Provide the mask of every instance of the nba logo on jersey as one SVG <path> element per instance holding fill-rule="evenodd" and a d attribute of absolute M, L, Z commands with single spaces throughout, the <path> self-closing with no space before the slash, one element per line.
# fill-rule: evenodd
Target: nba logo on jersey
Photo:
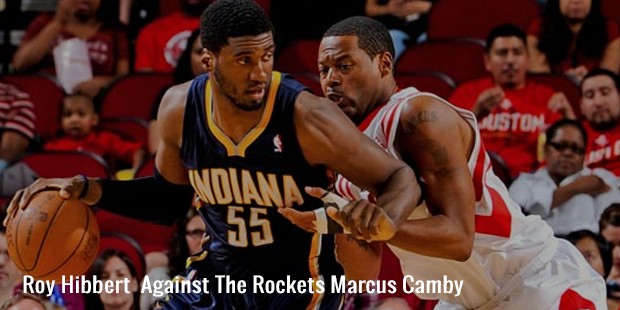
<path fill-rule="evenodd" d="M 283 149 L 282 148 L 282 143 L 280 134 L 276 134 L 273 139 L 274 147 L 274 152 L 279 153 L 281 153 Z"/>

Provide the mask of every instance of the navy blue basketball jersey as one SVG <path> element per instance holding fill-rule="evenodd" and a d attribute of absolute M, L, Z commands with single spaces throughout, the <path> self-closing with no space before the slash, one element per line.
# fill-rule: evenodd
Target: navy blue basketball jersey
<path fill-rule="evenodd" d="M 290 207 L 307 212 L 323 206 L 321 201 L 306 194 L 304 186 L 326 187 L 328 183 L 325 168 L 311 166 L 304 158 L 296 134 L 294 124 L 294 104 L 299 94 L 306 87 L 284 74 L 273 72 L 269 88 L 266 92 L 265 107 L 261 118 L 255 127 L 237 144 L 228 138 L 213 121 L 212 108 L 212 89 L 207 74 L 197 77 L 191 84 L 185 111 L 181 156 L 188 171 L 191 183 L 203 203 L 199 210 L 207 223 L 207 229 L 211 239 L 205 246 L 217 272 L 229 275 L 237 279 L 251 279 L 255 274 L 270 279 L 284 279 L 290 275 L 293 279 L 328 278 L 333 274 L 342 274 L 342 269 L 335 259 L 333 236 L 309 233 L 292 224 L 277 212 L 277 208 Z"/>

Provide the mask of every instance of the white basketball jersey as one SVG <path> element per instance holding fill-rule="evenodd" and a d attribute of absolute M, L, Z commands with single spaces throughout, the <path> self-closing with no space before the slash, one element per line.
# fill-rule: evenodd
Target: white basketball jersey
<path fill-rule="evenodd" d="M 389 102 L 379 110 L 365 128 L 360 128 L 363 132 L 396 158 L 402 159 L 393 145 L 404 103 L 416 96 L 432 96 L 454 109 L 475 130 L 474 145 L 468 163 L 475 191 L 476 204 L 475 217 L 475 239 L 473 252 L 470 258 L 464 262 L 418 255 L 393 246 L 389 246 L 400 260 L 403 274 L 412 276 L 416 280 L 441 280 L 445 274 L 449 280 L 464 280 L 461 296 L 456 297 L 452 294 L 440 293 L 417 294 L 424 299 L 439 299 L 445 302 L 459 304 L 467 308 L 477 308 L 495 296 L 516 275 L 522 273 L 533 260 L 550 260 L 557 247 L 557 242 L 550 227 L 537 216 L 524 216 L 518 205 L 510 199 L 507 189 L 502 182 L 493 172 L 489 157 L 484 148 L 473 113 L 459 108 L 430 93 L 422 93 L 411 87 L 402 90 L 392 96 Z M 340 176 L 335 186 L 340 195 L 351 200 L 363 198 L 374 200 L 365 192 Z M 409 219 L 428 217 L 428 211 L 424 203 L 416 209 Z"/>

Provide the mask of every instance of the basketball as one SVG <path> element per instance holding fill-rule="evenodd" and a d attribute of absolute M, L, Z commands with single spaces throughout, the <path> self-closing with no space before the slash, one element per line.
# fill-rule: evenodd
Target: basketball
<path fill-rule="evenodd" d="M 99 229 L 94 215 L 88 206 L 75 198 L 66 199 L 60 198 L 58 190 L 39 192 L 33 196 L 25 210 L 19 210 L 13 219 L 8 223 L 6 233 L 8 252 L 15 265 L 25 274 L 33 276 L 36 280 L 51 280 L 62 281 L 62 276 L 78 276 L 86 272 L 97 256 L 100 238 Z"/>

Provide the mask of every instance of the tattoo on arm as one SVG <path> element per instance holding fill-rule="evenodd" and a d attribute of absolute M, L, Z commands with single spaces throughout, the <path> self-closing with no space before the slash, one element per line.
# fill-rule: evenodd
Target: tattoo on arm
<path fill-rule="evenodd" d="M 449 155 L 445 145 L 444 145 L 438 141 L 427 136 L 426 132 L 417 132 L 418 137 L 414 138 L 416 148 L 425 152 L 431 157 L 436 168 L 434 169 L 434 174 L 440 177 L 447 177 L 451 175 L 454 169 L 450 165 Z M 409 136 L 415 132 L 420 124 L 436 122 L 439 118 L 436 112 L 423 110 L 408 120 L 404 127 L 404 133 Z"/>
<path fill-rule="evenodd" d="M 356 242 L 360 248 L 364 249 L 367 252 L 374 252 L 374 250 L 370 244 L 362 240 L 359 240 L 355 238 L 350 235 L 347 235 L 347 241 L 350 242 Z"/>
<path fill-rule="evenodd" d="M 410 134 L 413 133 L 418 126 L 424 123 L 433 122 L 437 121 L 438 117 L 435 111 L 420 111 L 419 113 L 408 120 L 406 125 L 404 129 L 406 134 Z"/>

